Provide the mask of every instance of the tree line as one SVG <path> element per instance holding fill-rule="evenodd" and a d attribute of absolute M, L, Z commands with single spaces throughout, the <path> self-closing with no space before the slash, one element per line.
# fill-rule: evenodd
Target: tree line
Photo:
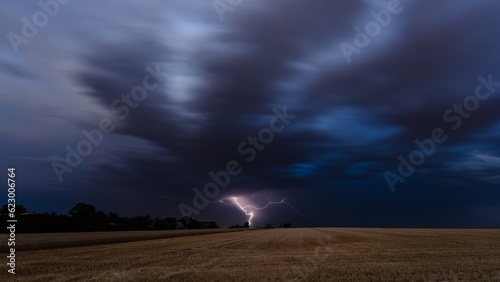
<path fill-rule="evenodd" d="M 186 217 L 178 219 L 171 217 L 162 218 L 158 217 L 153 218 L 149 215 L 144 216 L 126 217 L 120 217 L 117 213 L 111 212 L 107 214 L 102 211 L 98 211 L 93 205 L 82 203 L 77 203 L 74 207 L 70 209 L 69 214 L 43 213 L 29 213 L 25 207 L 21 205 L 16 205 L 15 218 L 17 220 L 16 229 L 16 233 L 36 233 L 59 232 L 74 232 L 97 231 L 121 231 L 144 230 L 171 230 L 180 228 L 197 229 L 202 227 L 201 223 L 190 217 Z M 0 220 L 2 225 L 5 225 L 9 216 L 8 206 L 4 204 L 0 212 Z M 1 230 L 7 230 L 6 226 Z"/>

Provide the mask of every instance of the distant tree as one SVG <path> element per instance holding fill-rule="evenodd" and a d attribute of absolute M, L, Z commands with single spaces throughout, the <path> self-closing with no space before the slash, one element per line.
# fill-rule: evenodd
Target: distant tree
<path fill-rule="evenodd" d="M 243 225 L 243 226 L 238 225 L 240 224 L 233 225 L 230 227 L 228 228 L 248 228 L 250 227 L 249 222 L 245 222 Z"/>
<path fill-rule="evenodd" d="M 123 217 L 119 219 L 118 228 L 118 230 L 132 230 L 131 219 L 127 217 Z"/>
<path fill-rule="evenodd" d="M 16 205 L 16 213 L 28 213 L 28 211 L 24 206 L 20 205 Z"/>
<path fill-rule="evenodd" d="M 176 219 L 171 217 L 163 218 L 156 217 L 153 224 L 153 229 L 160 230 L 171 230 L 176 229 L 177 225 L 177 221 Z"/>
<path fill-rule="evenodd" d="M 194 219 L 190 217 L 185 216 L 179 221 L 183 223 L 186 228 L 191 229 L 198 229 L 200 228 L 200 224 Z"/>
<path fill-rule="evenodd" d="M 171 217 L 166 217 L 168 218 L 165 218 L 166 229 L 173 230 L 177 228 L 177 220 L 175 218 Z"/>
<path fill-rule="evenodd" d="M 291 228 L 291 223 L 284 223 L 280 226 L 282 226 L 282 228 Z"/>
<path fill-rule="evenodd" d="M 113 212 L 110 212 L 108 217 L 110 222 L 112 223 L 116 223 L 118 222 L 120 218 L 118 214 Z"/>
<path fill-rule="evenodd" d="M 0 209 L 0 214 L 4 215 L 9 213 L 8 209 L 8 205 L 6 204 L 5 203 L 2 207 L 1 211 Z"/>
<path fill-rule="evenodd" d="M 52 212 L 51 214 L 47 213 L 39 214 L 34 213 L 26 214 L 22 214 L 17 217 L 19 224 L 16 228 L 16 232 L 23 233 L 33 233 L 56 232 L 65 232 L 73 230 L 71 224 L 70 218 L 66 215 L 62 215 Z"/>
<path fill-rule="evenodd" d="M 92 223 L 91 230 L 95 230 L 102 231 L 107 229 L 108 227 L 109 219 L 107 215 L 103 212 L 101 211 L 97 211 L 94 218 Z"/>
<path fill-rule="evenodd" d="M 77 203 L 75 207 L 72 208 L 69 212 L 74 227 L 76 231 L 87 231 L 91 229 L 97 216 L 97 212 L 94 206 L 89 204 L 81 203 Z"/>
<path fill-rule="evenodd" d="M 268 223 L 269 224 L 266 224 L 265 228 L 274 228 L 272 224 Z"/>
<path fill-rule="evenodd" d="M 20 205 L 16 205 L 15 208 L 15 214 L 26 213 L 28 213 L 27 209 L 24 206 Z M 6 214 L 10 213 L 8 204 L 4 204 L 2 207 L 1 211 L 0 209 L 0 214 Z"/>
<path fill-rule="evenodd" d="M 171 217 L 163 218 L 156 217 L 153 224 L 153 229 L 160 230 L 172 230 L 176 229 L 177 225 L 177 221 L 176 219 Z"/>
<path fill-rule="evenodd" d="M 143 230 L 152 229 L 154 221 L 152 219 L 150 215 L 145 215 L 147 216 L 137 216 L 132 218 L 131 221 L 132 228 L 135 230 Z"/>
<path fill-rule="evenodd" d="M 190 217 L 185 217 L 178 219 L 171 217 L 161 218 L 157 217 L 153 220 L 150 215 L 142 216 L 137 216 L 132 218 L 126 217 L 121 217 L 116 213 L 111 212 L 108 214 L 98 210 L 92 205 L 81 203 L 77 203 L 69 212 L 69 217 L 67 214 L 45 213 L 28 213 L 27 209 L 20 205 L 16 207 L 16 218 L 20 224 L 16 228 L 16 232 L 24 233 L 63 232 L 86 231 L 119 230 L 176 229 L 181 228 L 197 229 L 201 227 L 201 223 Z M 0 228 L 6 230 L 6 223 L 10 212 L 7 205 L 3 205 L 0 210 Z M 237 225 L 231 227 L 236 228 L 250 227 L 248 222 L 241 226 Z M 219 228 L 215 222 L 209 222 L 211 228 Z M 205 228 L 208 223 L 203 223 Z"/>
<path fill-rule="evenodd" d="M 155 217 L 153 224 L 153 229 L 158 230 L 162 230 L 166 229 L 166 226 L 164 220 L 158 217 Z"/>

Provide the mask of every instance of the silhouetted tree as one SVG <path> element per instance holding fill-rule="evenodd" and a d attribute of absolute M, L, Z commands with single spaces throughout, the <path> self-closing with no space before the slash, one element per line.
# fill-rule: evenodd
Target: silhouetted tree
<path fill-rule="evenodd" d="M 116 223 L 118 222 L 120 217 L 119 216 L 117 213 L 111 212 L 110 211 L 108 218 L 109 216 L 109 221 L 112 223 Z"/>
<path fill-rule="evenodd" d="M 27 209 L 24 206 L 20 205 L 16 205 L 15 208 L 15 214 L 28 213 Z M 6 214 L 10 213 L 8 204 L 4 204 L 2 207 L 1 211 L 0 209 L 0 214 Z"/>
<path fill-rule="evenodd" d="M 242 225 L 244 226 L 237 225 L 239 224 L 233 225 L 230 227 L 228 228 L 248 228 L 250 227 L 249 222 L 246 222 Z"/>
<path fill-rule="evenodd" d="M 171 230 L 176 229 L 177 225 L 177 221 L 176 219 L 171 217 L 163 218 L 156 217 L 153 224 L 153 229 L 160 230 Z"/>
<path fill-rule="evenodd" d="M 183 223 L 186 228 L 191 229 L 199 229 L 200 227 L 199 223 L 194 219 L 190 217 L 185 216 L 179 221 Z"/>
<path fill-rule="evenodd" d="M 108 227 L 109 219 L 107 215 L 103 212 L 101 211 L 97 211 L 97 213 L 96 213 L 91 226 L 91 230 L 95 230 L 102 231 L 107 229 Z"/>
<path fill-rule="evenodd" d="M 137 216 L 132 218 L 126 217 L 121 217 L 116 213 L 111 212 L 108 214 L 98 210 L 92 205 L 81 203 L 77 203 L 69 212 L 69 216 L 65 214 L 47 213 L 28 213 L 27 209 L 20 205 L 16 206 L 16 218 L 20 224 L 16 226 L 16 232 L 21 233 L 65 232 L 82 231 L 123 230 L 139 230 L 156 229 L 160 230 L 167 229 L 176 229 L 178 222 L 182 222 L 184 226 L 190 229 L 196 229 L 200 228 L 200 223 L 193 218 L 187 217 L 178 220 L 172 217 L 162 218 L 157 217 L 153 220 L 150 215 L 142 216 Z M 3 205 L 0 211 L 0 227 L 3 233 L 7 233 L 6 224 L 10 212 L 7 205 Z M 238 224 L 237 228 L 242 228 Z"/>
<path fill-rule="evenodd" d="M 72 208 L 69 212 L 74 227 L 76 231 L 85 231 L 90 230 L 95 221 L 97 216 L 97 212 L 94 206 L 89 204 L 81 203 L 77 203 L 75 207 Z"/>
<path fill-rule="evenodd" d="M 141 230 L 152 229 L 152 225 L 154 221 L 152 220 L 150 215 L 145 215 L 147 216 L 137 216 L 132 218 L 131 221 L 131 225 L 133 230 Z"/>
<path fill-rule="evenodd" d="M 166 229 L 172 230 L 176 229 L 177 225 L 177 220 L 175 218 L 171 217 L 167 217 L 166 219 L 165 217 L 165 222 L 167 227 Z"/>

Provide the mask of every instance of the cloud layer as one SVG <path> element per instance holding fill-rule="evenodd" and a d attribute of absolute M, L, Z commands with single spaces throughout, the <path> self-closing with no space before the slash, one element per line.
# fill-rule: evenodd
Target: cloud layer
<path fill-rule="evenodd" d="M 392 15 L 390 22 L 348 63 L 338 45 L 344 42 L 355 45 L 356 27 L 363 29 L 374 19 L 371 12 L 387 9 L 387 1 L 352 1 L 341 3 L 322 1 L 245 1 L 224 14 L 221 22 L 212 2 L 152 1 L 146 5 L 122 0 L 119 6 L 94 2 L 68 2 L 27 43 L 19 45 L 17 55 L 7 35 L 11 32 L 22 36 L 23 16 L 30 20 L 42 8 L 36 4 L 12 3 L 2 12 L 0 32 L 5 35 L 0 47 L 1 110 L 4 121 L 0 127 L 3 166 L 17 166 L 26 188 L 19 192 L 29 208 L 66 212 L 76 201 L 87 201 L 104 210 L 115 210 L 125 215 L 148 213 L 164 216 L 181 216 L 177 207 L 180 203 L 192 204 L 194 186 L 201 189 L 210 179 L 208 172 L 222 170 L 230 159 L 240 161 L 243 171 L 221 192 L 221 196 L 246 195 L 258 202 L 269 197 L 279 201 L 284 197 L 309 217 L 301 217 L 292 209 L 273 207 L 258 223 L 286 220 L 302 225 L 386 225 L 413 226 L 498 225 L 498 205 L 499 165 L 500 87 L 465 118 L 457 130 L 450 128 L 456 123 L 443 121 L 443 114 L 475 93 L 479 76 L 500 82 L 500 40 L 495 36 L 500 23 L 496 13 L 500 5 L 494 1 L 476 1 L 472 3 L 400 1 L 402 12 Z M 397 172 L 399 155 L 406 157 L 417 148 L 413 140 L 430 138 L 434 128 L 444 128 L 449 138 L 403 183 L 398 183 L 395 193 L 391 193 L 384 176 L 385 171 Z M 51 166 L 54 160 L 64 164 L 67 145 L 75 148 L 84 137 L 81 130 L 97 129 L 102 118 L 110 118 L 117 127 L 72 172 L 63 174 L 64 182 L 59 182 Z M 249 164 L 238 151 L 239 144 L 268 126 L 274 115 L 273 108 L 282 109 L 297 115 Z M 164 82 L 135 107 L 125 119 L 111 105 L 142 82 L 149 66 L 154 68 L 158 65 L 169 73 Z M 223 224 L 246 219 L 237 210 L 212 203 L 197 217 L 214 218 Z"/>

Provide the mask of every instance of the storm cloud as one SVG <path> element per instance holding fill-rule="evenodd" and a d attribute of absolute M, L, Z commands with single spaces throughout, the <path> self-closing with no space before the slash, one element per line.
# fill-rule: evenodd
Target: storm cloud
<path fill-rule="evenodd" d="M 208 173 L 224 170 L 228 161 L 237 160 L 243 170 L 220 192 L 220 196 L 245 195 L 259 204 L 266 199 L 280 200 L 284 198 L 300 210 L 276 206 L 256 220 L 260 225 L 289 221 L 298 226 L 326 225 L 341 226 L 496 226 L 500 217 L 499 195 L 500 142 L 500 87 L 482 84 L 478 77 L 500 82 L 500 40 L 497 35 L 500 20 L 497 15 L 500 3 L 488 0 L 460 3 L 453 1 L 332 1 L 268 0 L 264 1 L 245 1 L 225 13 L 222 22 L 211 1 L 124 1 L 109 3 L 71 1 L 63 5 L 29 41 L 14 47 L 7 34 L 23 35 L 24 16 L 33 24 L 33 15 L 44 8 L 34 3 L 7 3 L 2 11 L 0 30 L 5 39 L 0 44 L 1 114 L 3 118 L 0 127 L 3 167 L 15 166 L 19 172 L 19 199 L 29 210 L 66 212 L 77 202 L 88 202 L 105 211 L 116 211 L 124 215 L 148 214 L 180 217 L 179 204 L 193 205 L 193 188 L 201 189 L 211 179 Z M 398 174 L 399 155 L 407 159 L 418 147 L 414 141 L 430 138 L 435 128 L 442 128 L 447 136 L 414 172 L 392 192 L 384 175 L 388 171 Z M 78 143 L 86 138 L 81 131 L 98 128 L 103 117 L 112 120 L 115 127 L 72 172 L 64 173 L 60 182 L 52 163 L 66 164 L 67 146 L 76 149 Z M 238 146 L 270 125 L 275 109 L 284 110 L 297 116 L 248 162 Z M 340 46 L 344 42 L 354 46 L 357 32 L 376 20 L 372 12 L 378 13 L 396 2 L 401 8 L 367 45 L 347 60 Z M 134 107 L 128 106 L 128 117 L 111 105 L 143 82 L 148 67 L 168 72 L 159 85 Z M 195 217 L 215 219 L 223 225 L 245 222 L 245 215 L 234 208 L 216 204 L 216 198 Z M 479 84 L 492 94 L 464 117 L 455 108 L 476 92 Z"/>

